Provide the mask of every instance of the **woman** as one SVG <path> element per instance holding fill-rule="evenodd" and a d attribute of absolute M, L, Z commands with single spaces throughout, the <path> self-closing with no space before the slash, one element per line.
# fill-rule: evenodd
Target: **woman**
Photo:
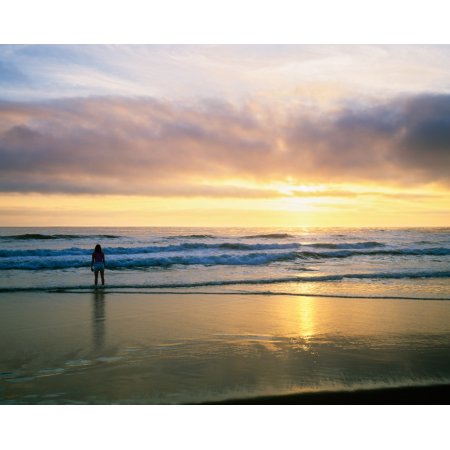
<path fill-rule="evenodd" d="M 105 282 L 104 279 L 105 257 L 100 245 L 101 244 L 97 244 L 92 255 L 91 267 L 91 271 L 94 271 L 95 279 L 95 284 L 97 287 L 98 281 L 98 274 L 100 271 L 102 284 L 103 286 Z"/>

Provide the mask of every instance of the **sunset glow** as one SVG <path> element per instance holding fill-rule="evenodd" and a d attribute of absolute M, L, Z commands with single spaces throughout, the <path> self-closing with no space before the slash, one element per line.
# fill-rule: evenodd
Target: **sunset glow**
<path fill-rule="evenodd" d="M 0 158 L 0 226 L 91 225 L 116 226 L 450 226 L 449 178 L 450 120 L 450 48 L 446 46 L 120 46 L 0 46 Z"/>

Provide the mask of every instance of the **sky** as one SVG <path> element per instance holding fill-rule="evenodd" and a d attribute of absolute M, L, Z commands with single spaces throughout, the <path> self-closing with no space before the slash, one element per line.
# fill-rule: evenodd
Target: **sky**
<path fill-rule="evenodd" d="M 15 45 L 0 45 L 0 226 L 273 226 L 277 227 L 332 226 L 450 226 L 450 45 Z"/>

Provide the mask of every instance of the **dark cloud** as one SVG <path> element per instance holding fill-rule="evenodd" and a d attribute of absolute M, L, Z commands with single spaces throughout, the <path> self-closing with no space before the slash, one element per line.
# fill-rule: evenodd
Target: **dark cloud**
<path fill-rule="evenodd" d="M 401 98 L 369 108 L 345 109 L 325 118 L 305 119 L 301 117 L 291 123 L 288 133 L 288 140 L 294 155 L 305 155 L 307 163 L 312 170 L 317 169 L 323 175 L 335 180 L 349 177 L 354 180 L 380 180 L 393 183 L 449 182 L 450 154 L 450 95 L 423 95 L 413 98 Z"/>
<path fill-rule="evenodd" d="M 398 163 L 403 162 L 406 168 L 418 169 L 426 175 L 430 174 L 439 179 L 448 179 L 450 175 L 450 95 L 441 96 L 434 95 L 418 97 L 405 103 L 405 118 L 401 137 L 398 148 L 392 155 L 392 160 Z"/>
<path fill-rule="evenodd" d="M 43 192 L 141 194 L 160 195 L 204 195 L 238 197 L 276 197 L 276 192 L 232 187 L 214 187 L 215 183 L 225 180 L 282 181 L 291 176 L 295 183 L 377 181 L 394 185 L 408 185 L 434 182 L 449 183 L 450 164 L 450 95 L 425 95 L 412 98 L 401 98 L 370 107 L 348 107 L 323 115 L 306 111 L 299 112 L 282 123 L 276 119 L 276 113 L 260 115 L 250 106 L 237 108 L 225 102 L 211 101 L 184 106 L 150 98 L 89 98 L 25 104 L 8 102 L 0 102 L 0 190 L 7 192 Z"/>

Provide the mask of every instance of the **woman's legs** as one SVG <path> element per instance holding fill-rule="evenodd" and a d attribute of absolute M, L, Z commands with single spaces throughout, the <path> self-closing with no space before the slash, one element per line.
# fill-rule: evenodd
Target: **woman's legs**
<path fill-rule="evenodd" d="M 102 270 L 100 271 L 102 284 L 103 286 L 105 283 L 104 274 L 104 270 Z"/>

